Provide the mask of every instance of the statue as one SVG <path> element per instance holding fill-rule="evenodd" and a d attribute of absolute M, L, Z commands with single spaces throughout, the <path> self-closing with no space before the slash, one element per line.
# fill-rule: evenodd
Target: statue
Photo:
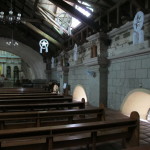
<path fill-rule="evenodd" d="M 133 44 L 143 43 L 144 41 L 144 31 L 142 29 L 144 21 L 144 13 L 141 11 L 137 12 L 137 13 L 134 18 L 133 25 L 134 32 L 133 33 Z"/>
<path fill-rule="evenodd" d="M 54 57 L 53 56 L 51 59 L 51 68 L 55 68 L 54 60 L 55 61 Z"/>
<path fill-rule="evenodd" d="M 78 49 L 77 44 L 75 44 L 73 50 L 74 51 L 73 56 L 74 61 L 77 61 L 78 59 Z"/>

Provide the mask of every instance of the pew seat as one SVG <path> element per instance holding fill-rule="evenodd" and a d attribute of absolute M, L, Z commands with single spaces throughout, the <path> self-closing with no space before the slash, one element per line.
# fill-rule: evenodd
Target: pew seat
<path fill-rule="evenodd" d="M 106 142 L 113 140 L 113 141 L 118 139 L 123 140 L 126 147 L 131 147 L 140 145 L 139 144 L 139 116 L 137 112 L 132 112 L 130 116 L 130 118 L 119 119 L 111 121 L 92 122 L 86 123 L 73 124 L 54 126 L 41 127 L 31 128 L 13 129 L 5 130 L 1 130 L 0 135 L 0 145 L 1 150 L 5 149 L 7 147 L 13 147 L 11 146 L 17 147 L 17 141 L 20 147 L 20 145 L 21 145 L 24 140 L 24 142 L 22 147 L 24 150 L 27 145 L 31 145 L 33 150 L 34 145 L 38 144 L 39 140 L 41 139 L 41 141 L 45 143 L 45 147 L 44 150 L 52 150 L 56 148 L 62 148 L 83 145 L 91 145 L 92 149 L 92 150 L 96 150 L 96 145 L 97 143 Z M 37 144 L 36 142 L 35 138 L 36 140 L 37 138 Z M 34 142 L 32 143 L 33 138 Z M 22 142 L 18 141 L 22 140 Z"/>

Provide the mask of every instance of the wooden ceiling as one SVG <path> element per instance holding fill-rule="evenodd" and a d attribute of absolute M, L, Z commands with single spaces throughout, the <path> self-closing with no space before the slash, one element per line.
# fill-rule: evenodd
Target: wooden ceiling
<path fill-rule="evenodd" d="M 150 4 L 149 0 L 80 0 L 82 3 L 76 0 L 0 0 L 0 11 L 4 11 L 6 15 L 12 6 L 14 14 L 21 13 L 22 17 L 21 23 L 17 24 L 12 24 L 4 23 L 0 22 L 0 36 L 7 37 L 11 38 L 12 34 L 11 34 L 13 29 L 14 39 L 19 41 L 33 48 L 34 50 L 39 51 L 39 41 L 43 38 L 49 39 L 50 45 L 48 54 L 51 58 L 52 55 L 57 55 L 59 50 L 64 49 L 64 44 L 68 39 L 72 37 L 83 28 L 88 27 L 97 32 L 98 31 L 102 30 L 106 32 L 117 26 L 121 25 L 123 21 L 122 20 L 123 16 L 127 20 L 132 20 L 134 16 L 138 9 L 144 11 L 144 13 L 150 13 Z M 67 35 L 65 29 L 62 30 L 63 34 L 60 34 L 59 30 L 61 30 L 57 22 L 56 23 L 56 18 L 61 12 L 65 12 L 81 21 L 82 25 L 73 31 L 71 36 Z M 92 14 L 91 17 L 87 17 L 78 11 L 74 6 L 78 5 Z M 90 9 L 89 8 L 93 9 L 93 13 Z M 85 4 L 88 3 L 89 5 Z"/>

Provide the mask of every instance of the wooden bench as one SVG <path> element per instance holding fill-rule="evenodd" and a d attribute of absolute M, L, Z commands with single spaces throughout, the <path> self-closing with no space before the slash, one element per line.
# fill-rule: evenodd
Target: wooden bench
<path fill-rule="evenodd" d="M 12 93 L 38 93 L 36 92 L 40 93 L 43 92 L 41 93 L 46 93 L 48 92 L 41 88 L 1 88 L 0 93 L 7 93 L 5 94 Z"/>
<path fill-rule="evenodd" d="M 56 109 L 71 109 L 76 107 L 80 109 L 84 109 L 85 107 L 85 101 L 81 101 L 83 102 L 74 102 L 58 103 L 43 103 L 27 104 L 10 104 L 0 105 L 0 108 L 1 112 L 5 112 L 10 111 L 8 112 L 12 111 L 10 112 L 15 111 L 28 111 L 41 110 Z"/>
<path fill-rule="evenodd" d="M 105 115 L 104 108 L 91 108 L 87 109 L 83 109 L 77 110 L 78 109 L 67 110 L 63 110 L 45 111 L 25 112 L 18 112 L 4 113 L 0 113 L 0 129 L 20 128 L 31 127 L 47 126 L 52 125 L 59 125 L 64 124 L 77 123 L 95 121 L 100 121 L 105 119 Z"/>
<path fill-rule="evenodd" d="M 63 98 L 64 97 L 60 98 L 42 98 L 34 99 L 36 98 L 32 99 L 34 98 L 30 99 L 26 99 L 22 98 L 18 99 L 7 99 L 1 100 L 0 98 L 0 105 L 4 105 L 8 104 L 6 105 L 15 104 L 27 104 L 42 103 L 59 103 L 68 102 L 72 102 L 72 100 L 73 102 L 72 97 L 67 97 Z"/>
<path fill-rule="evenodd" d="M 7 97 L 12 96 L 29 96 L 40 95 L 44 95 L 57 96 L 55 97 L 59 96 L 63 96 L 62 97 L 64 96 L 59 94 L 45 93 L 13 93 L 1 94 L 0 92 L 0 97 L 4 97 L 7 96 L 5 97 L 9 96 Z"/>
<path fill-rule="evenodd" d="M 47 92 L 36 92 L 32 93 L 0 93 L 0 96 L 14 96 L 27 95 L 32 95 L 30 96 L 35 95 L 43 95 L 47 94 L 48 95 L 53 95 L 51 96 L 55 95 L 54 96 L 60 95 L 59 94 Z M 63 96 L 63 95 L 62 94 L 62 96 Z"/>
<path fill-rule="evenodd" d="M 45 98 L 61 98 L 65 96 L 61 95 L 56 95 L 44 94 L 46 95 L 43 94 L 41 95 L 12 95 L 8 96 L 10 95 L 6 96 L 8 95 L 2 96 L 0 96 L 0 100 L 9 99 L 22 99 L 20 98 L 25 99 L 31 99 L 31 98 L 35 99 L 36 97 L 36 99 Z"/>
<path fill-rule="evenodd" d="M 140 145 L 139 144 L 139 116 L 137 112 L 132 112 L 130 116 L 130 118 L 125 119 L 121 119 L 110 121 L 93 122 L 87 123 L 71 124 L 67 125 L 51 126 L 43 127 L 29 128 L 17 129 L 1 130 L 0 135 L 0 145 L 1 150 L 3 150 L 3 148 L 20 145 L 22 144 L 21 148 L 25 149 L 26 145 L 30 144 L 34 150 L 33 145 L 34 144 L 35 145 L 39 143 L 39 138 L 43 139 L 41 142 L 45 143 L 45 150 L 52 150 L 56 148 L 62 148 L 90 144 L 92 146 L 92 150 L 96 150 L 96 145 L 97 143 L 106 142 L 112 140 L 114 140 L 113 141 L 118 139 L 123 140 L 126 147 L 131 147 Z"/>
<path fill-rule="evenodd" d="M 150 145 L 144 145 L 136 147 L 135 147 L 124 149 L 125 150 L 150 150 Z"/>

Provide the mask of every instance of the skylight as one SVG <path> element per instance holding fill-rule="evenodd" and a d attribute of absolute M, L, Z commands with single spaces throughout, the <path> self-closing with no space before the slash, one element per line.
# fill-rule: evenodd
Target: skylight
<path fill-rule="evenodd" d="M 89 17 L 91 14 L 87 11 L 80 7 L 76 5 L 75 8 L 79 11 L 84 15 L 87 17 Z M 77 19 L 73 17 L 72 18 L 72 23 L 71 28 L 76 28 L 81 22 Z M 84 2 L 81 4 L 87 5 L 85 6 L 89 6 L 90 5 Z M 81 3 L 81 1 L 78 2 Z M 91 9 L 92 11 L 94 10 L 92 9 Z"/>

